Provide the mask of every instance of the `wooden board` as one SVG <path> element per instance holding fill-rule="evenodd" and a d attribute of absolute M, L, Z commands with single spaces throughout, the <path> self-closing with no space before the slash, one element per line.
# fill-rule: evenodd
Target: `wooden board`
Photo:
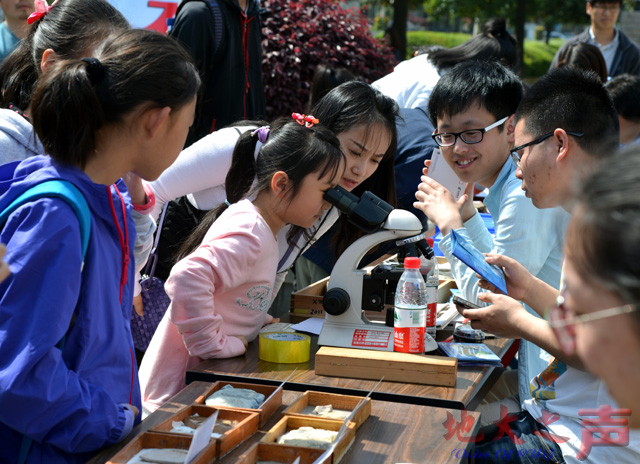
<path fill-rule="evenodd" d="M 307 391 L 293 404 L 286 409 L 283 413 L 285 415 L 309 417 L 320 417 L 309 414 L 304 414 L 302 411 L 309 406 L 321 406 L 330 405 L 335 409 L 349 411 L 353 411 L 363 398 L 359 396 L 336 394 L 314 391 Z M 371 414 L 371 402 L 370 398 L 365 398 L 364 403 L 356 415 L 354 416 L 353 421 L 358 429 Z"/>
<path fill-rule="evenodd" d="M 188 450 L 192 440 L 192 436 L 181 436 L 170 434 L 163 434 L 150 432 L 146 432 L 137 436 L 132 441 L 109 460 L 106 464 L 125 464 L 143 449 L 168 448 Z M 211 439 L 208 446 L 195 457 L 190 464 L 210 464 L 216 457 L 216 441 Z"/>
<path fill-rule="evenodd" d="M 453 387 L 456 385 L 457 373 L 457 360 L 453 358 L 437 356 L 367 350 L 322 346 L 315 355 L 315 375 L 377 380 L 384 376 L 384 381 L 391 381 Z"/>
<path fill-rule="evenodd" d="M 308 416 L 295 417 L 293 416 L 283 416 L 266 434 L 260 441 L 266 443 L 272 443 L 276 446 L 286 446 L 290 447 L 292 445 L 282 445 L 276 443 L 279 437 L 290 431 L 306 426 L 324 430 L 339 431 L 343 424 L 343 421 L 320 418 L 315 418 Z M 337 464 L 348 450 L 355 438 L 355 424 L 351 421 L 347 427 L 347 432 L 341 437 L 339 442 L 333 452 L 332 464 Z M 315 448 L 296 447 L 302 449 L 313 449 Z"/>
<path fill-rule="evenodd" d="M 279 388 L 275 386 L 238 382 L 230 382 L 216 381 L 212 386 L 205 394 L 200 396 L 196 401 L 197 404 L 205 404 L 206 399 L 214 393 L 222 388 L 226 385 L 230 385 L 235 388 L 251 389 L 265 396 L 265 400 L 258 409 L 242 408 L 232 408 L 220 406 L 215 406 L 219 409 L 233 409 L 254 412 L 258 412 L 260 416 L 260 421 L 259 425 L 261 428 L 282 404 L 282 388 L 272 397 L 269 397 Z"/>
<path fill-rule="evenodd" d="M 292 464 L 296 458 L 300 457 L 300 464 L 313 464 L 323 454 L 324 450 L 298 447 L 292 447 L 270 443 L 264 443 L 260 442 L 255 444 L 244 454 L 236 461 L 236 464 L 254 464 L 267 461 L 274 462 Z M 332 458 L 328 457 L 319 464 L 330 464 Z"/>
<path fill-rule="evenodd" d="M 217 411 L 219 411 L 217 419 L 217 423 L 222 420 L 237 421 L 237 424 L 232 428 L 225 431 L 220 438 L 215 439 L 217 444 L 216 456 L 222 456 L 251 436 L 258 430 L 259 422 L 259 413 L 245 410 L 235 409 L 224 409 L 201 405 L 193 405 L 176 414 L 150 430 L 152 432 L 166 433 L 180 435 L 185 435 L 170 431 L 173 429 L 172 422 L 177 421 L 181 421 L 190 416 L 197 414 L 202 417 L 209 417 Z M 214 427 L 214 432 L 219 433 L 216 430 Z"/>

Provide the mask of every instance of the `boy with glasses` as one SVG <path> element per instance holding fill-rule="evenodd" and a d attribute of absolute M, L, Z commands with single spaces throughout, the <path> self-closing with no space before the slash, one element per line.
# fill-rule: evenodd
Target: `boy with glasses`
<path fill-rule="evenodd" d="M 500 415 L 500 407 L 507 407 L 510 412 L 518 412 L 517 419 L 509 422 L 509 427 L 530 446 L 548 448 L 567 462 L 577 463 L 580 450 L 584 451 L 593 438 L 583 420 L 594 419 L 583 415 L 585 410 L 600 411 L 601 407 L 617 408 L 603 382 L 585 371 L 576 355 L 567 355 L 547 322 L 526 312 L 517 299 L 530 306 L 541 316 L 558 302 L 558 287 L 549 285 L 533 276 L 515 260 L 503 256 L 489 255 L 486 261 L 504 269 L 509 296 L 487 293 L 481 295 L 481 300 L 492 305 L 485 308 L 461 311 L 463 316 L 471 319 L 472 327 L 513 338 L 521 338 L 536 344 L 554 356 L 549 365 L 530 382 L 531 398 L 523 401 L 523 411 L 512 410 L 513 401 L 486 405 L 479 408 L 483 415 Z M 550 208 L 560 205 L 569 212 L 572 208 L 580 182 L 597 171 L 599 162 L 617 152 L 619 142 L 617 116 L 612 102 L 599 79 L 593 73 L 567 68 L 551 70 L 532 86 L 520 104 L 515 116 L 515 157 L 520 163 L 515 175 L 522 180 L 522 189 L 538 208 Z M 637 433 L 631 432 L 626 446 L 614 446 L 615 440 L 603 440 L 587 451 L 589 462 L 640 462 L 640 440 Z M 476 452 L 490 452 L 498 448 L 518 452 L 522 447 L 506 437 L 499 438 L 487 427 L 482 441 L 476 443 Z M 488 282 L 480 281 L 478 286 L 496 291 Z"/>
<path fill-rule="evenodd" d="M 557 52 L 552 62 L 550 69 L 555 68 L 562 53 L 571 43 L 578 42 L 588 43 L 599 47 L 605 60 L 609 77 L 613 77 L 625 73 L 640 75 L 640 50 L 623 32 L 615 27 L 623 4 L 622 0 L 596 0 L 586 2 L 586 13 L 590 16 L 591 26 L 582 33 L 568 40 Z"/>
<path fill-rule="evenodd" d="M 451 229 L 472 243 L 482 252 L 508 255 L 521 263 L 534 275 L 557 288 L 559 284 L 562 258 L 562 239 L 569 216 L 559 208 L 550 210 L 538 210 L 520 189 L 521 182 L 515 177 L 516 167 L 509 157 L 514 145 L 514 114 L 523 94 L 523 86 L 516 75 L 498 63 L 473 61 L 460 64 L 443 76 L 435 87 L 428 103 L 429 116 L 436 128 L 433 138 L 441 148 L 444 158 L 461 180 L 469 184 L 465 195 L 457 203 L 448 191 L 433 179 L 424 176 L 416 194 L 417 201 L 414 205 L 425 213 L 430 220 L 440 228 L 443 238 L 438 246 L 451 264 L 452 273 L 464 298 L 473 302 L 478 300 L 479 289 L 476 273 L 452 255 L 450 235 Z M 515 376 L 504 382 L 505 392 L 495 392 L 498 398 L 514 395 L 517 383 L 523 399 L 528 398 L 528 385 L 531 378 L 548 364 L 549 355 L 534 345 L 522 341 L 519 351 L 518 382 Z M 475 182 L 490 190 L 484 202 L 493 219 L 495 226 L 495 238 L 491 236 L 473 205 L 471 193 Z"/>

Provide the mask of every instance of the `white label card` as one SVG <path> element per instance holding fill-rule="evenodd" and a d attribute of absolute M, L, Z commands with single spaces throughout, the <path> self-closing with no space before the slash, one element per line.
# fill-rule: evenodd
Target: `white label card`
<path fill-rule="evenodd" d="M 185 464 L 189 464 L 208 444 L 217 419 L 218 411 L 213 414 L 198 427 L 195 432 L 185 460 Z"/>

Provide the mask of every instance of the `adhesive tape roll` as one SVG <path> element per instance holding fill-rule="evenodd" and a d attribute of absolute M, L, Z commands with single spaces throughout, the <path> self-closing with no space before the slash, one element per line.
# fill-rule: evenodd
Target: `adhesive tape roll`
<path fill-rule="evenodd" d="M 276 363 L 300 363 L 309 361 L 310 355 L 310 337 L 306 335 L 288 332 L 273 332 L 269 333 L 262 333 L 259 337 L 259 358 L 264 361 Z"/>

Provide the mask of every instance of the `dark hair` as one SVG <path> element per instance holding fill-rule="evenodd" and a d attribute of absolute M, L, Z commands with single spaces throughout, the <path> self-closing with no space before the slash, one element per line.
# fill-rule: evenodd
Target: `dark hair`
<path fill-rule="evenodd" d="M 429 52 L 428 59 L 437 69 L 441 71 L 454 66 L 459 63 L 472 59 L 483 61 L 495 60 L 509 68 L 514 69 L 518 65 L 517 42 L 506 30 L 506 21 L 502 18 L 494 18 L 485 23 L 482 32 L 459 45 L 448 49 L 433 50 Z"/>
<path fill-rule="evenodd" d="M 604 4 L 608 4 L 615 3 L 619 4 L 622 9 L 623 5 L 623 0 L 587 0 L 586 3 L 591 5 L 594 6 L 594 5 L 599 3 Z"/>
<path fill-rule="evenodd" d="M 319 64 L 316 68 L 313 76 L 310 95 L 310 107 L 312 107 L 331 90 L 336 87 L 345 82 L 358 79 L 355 75 L 343 67 L 335 68 L 325 64 Z"/>
<path fill-rule="evenodd" d="M 583 136 L 575 138 L 576 143 L 588 154 L 598 158 L 610 156 L 619 149 L 619 126 L 617 114 L 612 101 L 599 78 L 592 72 L 567 67 L 552 69 L 532 85 L 520 103 L 515 117 L 516 123 L 521 119 L 525 119 L 525 130 L 535 138 L 551 132 L 559 127 L 567 131 L 582 132 Z"/>
<path fill-rule="evenodd" d="M 603 83 L 607 82 L 608 74 L 605 60 L 599 48 L 594 45 L 582 42 L 574 42 L 569 44 L 564 48 L 559 56 L 557 66 L 559 68 L 570 66 L 581 69 L 594 71 Z"/>
<path fill-rule="evenodd" d="M 445 115 L 452 116 L 459 114 L 474 106 L 485 108 L 490 113 L 498 120 L 515 113 L 524 91 L 521 81 L 513 72 L 497 62 L 493 61 L 486 62 L 473 60 L 456 65 L 453 69 L 442 76 L 432 91 L 428 103 L 428 113 L 433 125 L 437 128 L 437 119 L 442 119 Z M 504 125 L 497 128 L 503 131 Z"/>
<path fill-rule="evenodd" d="M 349 81 L 332 90 L 312 108 L 312 114 L 320 120 L 322 124 L 338 135 L 362 125 L 366 127 L 367 137 L 374 136 L 374 125 L 379 124 L 386 128 L 391 135 L 391 142 L 376 171 L 353 190 L 354 195 L 360 196 L 366 191 L 370 191 L 388 203 L 395 206 L 397 202 L 395 182 L 395 171 L 394 166 L 397 147 L 396 118 L 398 111 L 398 107 L 395 101 L 379 92 L 368 84 L 358 81 Z M 339 230 L 335 238 L 335 249 L 338 256 L 350 244 L 364 234 L 361 230 L 349 222 L 345 216 L 341 215 L 339 219 Z"/>
<path fill-rule="evenodd" d="M 334 177 L 338 175 L 344 159 L 339 140 L 330 130 L 319 124 L 309 128 L 299 124 L 290 118 L 280 118 L 271 125 L 268 138 L 255 157 L 255 151 L 258 138 L 251 130 L 243 133 L 236 143 L 233 154 L 232 163 L 225 180 L 227 199 L 230 203 L 235 203 L 255 193 L 268 189 L 274 174 L 279 171 L 285 172 L 293 185 L 288 193 L 290 201 L 297 194 L 304 178 L 312 173 L 318 173 L 320 178 L 328 174 Z M 209 211 L 183 244 L 178 253 L 178 257 L 182 258 L 193 252 L 202 242 L 208 230 L 219 215 L 228 207 L 225 203 L 217 208 Z M 294 225 L 289 232 L 287 239 L 291 244 L 300 231 L 307 233 L 306 229 Z"/>
<path fill-rule="evenodd" d="M 200 85 L 199 75 L 187 52 L 172 39 L 155 32 L 137 29 L 126 31 L 108 40 L 94 52 L 95 58 L 79 60 L 59 61 L 52 70 L 42 77 L 33 97 L 32 114 L 34 128 L 47 153 L 57 161 L 82 168 L 95 152 L 97 135 L 101 128 L 122 123 L 124 117 L 143 104 L 152 107 L 169 107 L 173 110 L 179 109 L 194 98 Z"/>
<path fill-rule="evenodd" d="M 28 35 L 8 57 L 0 64 L 0 107 L 7 108 L 12 104 L 23 110 L 28 110 L 41 73 L 40 65 L 44 51 L 52 48 L 61 60 L 80 58 L 103 40 L 112 34 L 124 31 L 130 28 L 129 24 L 122 14 L 105 0 L 60 0 L 47 13 L 32 26 Z"/>
<path fill-rule="evenodd" d="M 606 83 L 605 87 L 611 97 L 618 115 L 636 123 L 640 123 L 640 77 L 635 75 L 627 74 L 623 74 L 612 78 Z"/>
<path fill-rule="evenodd" d="M 567 254 L 575 266 L 576 270 L 586 281 L 596 283 L 608 289 L 619 296 L 625 303 L 634 304 L 640 303 L 640 197 L 637 192 L 640 181 L 640 146 L 635 145 L 609 158 L 606 163 L 601 163 L 600 168 L 585 179 L 578 197 L 578 206 L 574 211 L 567 235 Z"/>

